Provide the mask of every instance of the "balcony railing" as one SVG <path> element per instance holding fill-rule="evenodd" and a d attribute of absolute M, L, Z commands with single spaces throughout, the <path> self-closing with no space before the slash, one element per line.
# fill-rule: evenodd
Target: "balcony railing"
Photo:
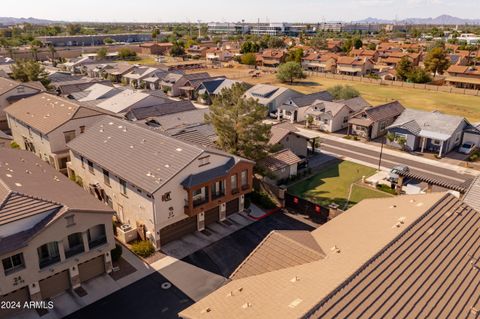
<path fill-rule="evenodd" d="M 56 257 L 52 257 L 44 258 L 39 260 L 39 266 L 41 269 L 53 264 L 60 262 L 60 256 L 54 256 Z"/>
<path fill-rule="evenodd" d="M 69 258 L 76 255 L 84 252 L 84 246 L 82 245 L 77 245 L 79 246 L 72 247 L 68 250 L 65 251 L 65 257 L 68 258 Z"/>
<path fill-rule="evenodd" d="M 193 200 L 193 206 L 195 207 L 199 206 L 208 202 L 208 198 L 206 197 L 201 197 L 203 198 L 198 198 Z"/>
<path fill-rule="evenodd" d="M 231 194 L 234 195 L 239 193 L 239 189 L 237 188 L 235 188 L 231 190 Z"/>
<path fill-rule="evenodd" d="M 220 192 L 216 193 L 212 193 L 212 199 L 217 199 L 225 196 L 225 192 Z"/>
<path fill-rule="evenodd" d="M 93 249 L 94 248 L 102 245 L 108 242 L 106 236 L 102 236 L 102 237 L 97 238 L 93 240 L 89 241 L 88 246 L 89 244 L 89 249 Z"/>
<path fill-rule="evenodd" d="M 241 186 L 242 191 L 243 191 L 247 190 L 251 188 L 249 184 L 245 184 Z"/>

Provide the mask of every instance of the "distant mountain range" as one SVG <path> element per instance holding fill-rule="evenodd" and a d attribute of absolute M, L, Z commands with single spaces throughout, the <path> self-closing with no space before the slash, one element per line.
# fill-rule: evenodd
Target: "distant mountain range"
<path fill-rule="evenodd" d="M 472 25 L 480 25 L 480 19 L 466 19 L 455 17 L 448 15 L 442 15 L 435 18 L 409 18 L 399 21 L 380 19 L 370 17 L 364 20 L 354 21 L 357 23 L 383 24 L 394 24 L 392 23 L 401 24 L 426 25 L 463 25 L 467 24 Z"/>
<path fill-rule="evenodd" d="M 26 23 L 41 25 L 46 25 L 54 23 L 58 23 L 61 21 L 56 21 L 44 19 L 40 19 L 31 17 L 27 18 L 4 17 L 0 17 L 0 25 L 13 25 L 17 24 Z"/>
<path fill-rule="evenodd" d="M 463 25 L 467 24 L 472 25 L 480 25 L 480 19 L 465 19 L 452 16 L 448 15 L 442 15 L 435 18 L 409 18 L 397 21 L 394 20 L 382 19 L 370 17 L 362 20 L 354 21 L 354 23 L 386 24 L 395 24 L 426 25 Z M 0 17 L 0 25 L 12 25 L 16 24 L 27 23 L 41 25 L 45 25 L 57 23 L 64 23 L 66 21 L 58 21 L 43 19 L 36 18 L 32 17 L 26 18 L 4 17 Z"/>

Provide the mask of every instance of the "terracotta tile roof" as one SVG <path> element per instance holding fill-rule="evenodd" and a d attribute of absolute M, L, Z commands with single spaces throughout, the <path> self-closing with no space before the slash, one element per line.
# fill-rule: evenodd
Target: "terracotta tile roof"
<path fill-rule="evenodd" d="M 279 170 L 301 162 L 301 159 L 289 149 L 285 149 L 280 151 L 269 156 L 258 163 L 271 171 L 277 171 Z"/>
<path fill-rule="evenodd" d="M 217 319 L 224 318 L 302 318 L 318 305 L 326 297 L 344 284 L 345 280 L 367 265 L 386 249 L 399 240 L 407 240 L 413 249 L 418 243 L 408 238 L 428 237 L 428 230 L 432 227 L 448 227 L 449 221 L 455 219 L 455 209 L 447 209 L 457 204 L 458 200 L 441 192 L 421 195 L 407 195 L 388 198 L 364 200 L 347 211 L 312 232 L 312 235 L 327 257 L 309 263 L 268 272 L 258 275 L 233 280 L 180 313 L 181 318 Z M 434 230 L 435 244 L 430 248 L 439 252 L 429 256 L 429 250 L 421 249 L 421 254 L 412 252 L 418 258 L 428 257 L 432 260 L 441 253 L 440 249 L 453 240 L 458 244 L 462 237 L 456 238 L 453 234 L 445 241 L 440 241 L 443 237 Z M 396 276 L 388 281 L 397 288 L 402 282 L 407 282 L 408 276 L 398 278 L 396 283 L 392 281 Z M 436 225 L 433 216 L 451 218 L 444 223 Z M 478 218 L 474 214 L 457 217 L 465 222 Z M 416 232 L 409 232 L 419 224 L 428 223 L 434 222 Z M 360 318 L 362 313 L 354 313 L 350 316 L 340 316 L 336 318 Z M 403 266 L 413 265 L 418 266 L 415 262 L 405 263 L 402 258 L 398 262 Z M 477 227 L 473 226 L 468 231 L 474 235 Z M 356 305 L 362 300 L 354 299 L 350 301 Z M 457 285 L 468 285 L 468 282 L 458 282 Z M 447 300 L 453 294 L 447 294 L 443 300 Z M 436 258 L 436 262 L 441 262 L 443 258 Z M 419 269 L 418 274 L 427 277 Z M 394 263 L 391 270 L 396 271 Z M 442 266 L 449 266 L 446 261 Z M 470 239 L 475 240 L 477 234 Z M 394 259 L 396 251 L 392 251 Z"/>
<path fill-rule="evenodd" d="M 461 74 L 470 75 L 480 76 L 480 68 L 471 66 L 451 65 L 447 70 L 448 73 L 457 73 Z"/>
<path fill-rule="evenodd" d="M 293 124 L 289 123 L 283 123 L 281 124 L 272 126 L 271 129 L 271 136 L 269 142 L 269 144 L 274 145 L 278 143 L 286 136 L 290 133 L 295 132 L 299 131 L 298 130 Z"/>
<path fill-rule="evenodd" d="M 257 275 L 268 272 L 295 266 L 319 260 L 325 257 L 325 253 L 321 249 L 314 239 L 309 231 L 272 231 L 238 267 L 232 274 L 230 278 L 234 280 Z"/>
<path fill-rule="evenodd" d="M 23 122 L 43 134 L 47 134 L 68 121 L 75 118 L 87 117 L 101 115 L 102 112 L 84 107 L 77 103 L 61 97 L 47 93 L 42 93 L 20 100 L 4 109 L 7 114 Z"/>

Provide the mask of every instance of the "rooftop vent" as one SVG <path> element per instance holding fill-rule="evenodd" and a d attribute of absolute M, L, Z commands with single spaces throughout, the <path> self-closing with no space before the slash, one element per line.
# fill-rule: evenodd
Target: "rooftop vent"
<path fill-rule="evenodd" d="M 294 300 L 287 306 L 290 308 L 294 308 L 300 304 L 303 300 L 299 298 L 298 298 Z"/>
<path fill-rule="evenodd" d="M 251 303 L 247 302 L 248 303 L 244 303 L 242 306 L 243 309 L 246 309 L 251 307 L 254 305 Z"/>

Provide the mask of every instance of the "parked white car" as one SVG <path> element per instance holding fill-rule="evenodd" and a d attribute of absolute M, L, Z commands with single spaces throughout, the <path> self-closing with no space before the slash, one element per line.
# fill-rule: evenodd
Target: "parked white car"
<path fill-rule="evenodd" d="M 463 154 L 467 154 L 467 155 L 471 153 L 475 148 L 476 147 L 475 143 L 471 142 L 465 142 L 459 147 L 458 152 L 462 153 Z"/>

